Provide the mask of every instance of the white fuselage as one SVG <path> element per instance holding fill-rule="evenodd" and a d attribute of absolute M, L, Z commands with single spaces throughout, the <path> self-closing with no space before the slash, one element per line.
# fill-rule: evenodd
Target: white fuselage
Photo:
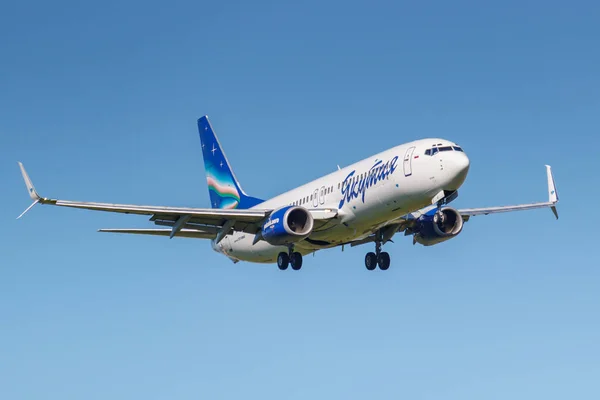
<path fill-rule="evenodd" d="M 338 209 L 338 219 L 316 227 L 308 240 L 295 245 L 296 251 L 305 254 L 365 237 L 398 218 L 432 204 L 432 199 L 442 191 L 453 191 L 458 189 L 465 180 L 469 167 L 469 160 L 463 151 L 438 151 L 433 156 L 424 153 L 435 146 L 439 149 L 457 145 L 447 140 L 434 138 L 420 140 L 401 145 L 372 156 L 261 203 L 256 208 L 275 209 L 288 205 L 296 205 L 309 209 Z M 227 236 L 218 244 L 213 243 L 213 248 L 235 260 L 270 263 L 275 262 L 278 254 L 287 251 L 286 247 L 269 245 L 265 240 L 253 244 L 254 235 L 242 232 L 236 232 Z"/>

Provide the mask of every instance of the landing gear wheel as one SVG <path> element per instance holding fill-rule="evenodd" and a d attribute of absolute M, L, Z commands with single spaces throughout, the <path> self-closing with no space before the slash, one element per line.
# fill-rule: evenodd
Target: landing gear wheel
<path fill-rule="evenodd" d="M 377 266 L 377 257 L 375 253 L 371 252 L 370 252 L 366 254 L 365 259 L 365 264 L 366 268 L 370 271 L 374 270 Z"/>
<path fill-rule="evenodd" d="M 389 253 L 385 252 L 381 252 L 378 257 L 377 261 L 380 269 L 382 270 L 386 270 L 389 268 L 390 264 L 390 258 Z"/>
<path fill-rule="evenodd" d="M 290 262 L 288 254 L 284 252 L 280 252 L 277 258 L 277 264 L 279 269 L 281 270 L 285 270 L 288 268 L 289 260 Z"/>
<path fill-rule="evenodd" d="M 297 270 L 301 269 L 303 260 L 302 257 L 301 253 L 297 252 L 293 252 L 289 257 L 291 266 L 293 270 Z"/>

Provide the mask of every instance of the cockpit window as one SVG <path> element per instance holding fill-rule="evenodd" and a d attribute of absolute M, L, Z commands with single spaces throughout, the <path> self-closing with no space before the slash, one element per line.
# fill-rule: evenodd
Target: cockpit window
<path fill-rule="evenodd" d="M 439 152 L 456 151 L 460 152 L 464 152 L 464 150 L 459 146 L 441 146 L 439 147 L 435 145 L 431 148 L 425 150 L 425 155 L 432 156 L 436 155 Z"/>

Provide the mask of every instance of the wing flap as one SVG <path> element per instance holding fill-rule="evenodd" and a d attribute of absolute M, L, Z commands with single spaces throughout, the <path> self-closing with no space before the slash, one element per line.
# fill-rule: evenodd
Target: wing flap
<path fill-rule="evenodd" d="M 99 229 L 98 232 L 99 232 L 129 234 L 163 236 L 167 237 L 171 236 L 172 230 L 170 229 Z M 178 237 L 190 238 L 203 239 L 214 239 L 216 235 L 214 232 L 205 232 L 197 230 L 191 229 L 181 229 L 173 236 Z"/>

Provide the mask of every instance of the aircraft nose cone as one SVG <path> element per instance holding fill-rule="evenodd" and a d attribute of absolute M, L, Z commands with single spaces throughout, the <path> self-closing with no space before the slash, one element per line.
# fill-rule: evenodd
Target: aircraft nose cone
<path fill-rule="evenodd" d="M 464 182 L 467 176 L 470 167 L 470 163 L 469 159 L 465 153 L 459 152 L 454 152 L 451 158 L 447 160 L 449 165 L 450 183 L 446 189 L 449 190 L 457 190 Z"/>
<path fill-rule="evenodd" d="M 465 176 L 465 178 L 470 166 L 470 162 L 468 157 L 463 153 L 460 154 L 457 154 L 457 158 L 455 162 L 457 170 L 457 173 Z"/>

